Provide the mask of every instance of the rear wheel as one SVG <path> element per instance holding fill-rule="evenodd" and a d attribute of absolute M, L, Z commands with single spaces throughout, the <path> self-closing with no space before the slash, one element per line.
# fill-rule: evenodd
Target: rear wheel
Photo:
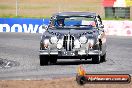
<path fill-rule="evenodd" d="M 45 55 L 41 55 L 39 56 L 40 60 L 40 66 L 48 65 L 49 60 L 49 56 Z"/>
<path fill-rule="evenodd" d="M 101 57 L 101 62 L 105 62 L 106 60 L 106 53 L 102 56 Z"/>
<path fill-rule="evenodd" d="M 100 55 L 96 55 L 92 57 L 92 63 L 97 64 L 101 63 L 100 62 Z"/>

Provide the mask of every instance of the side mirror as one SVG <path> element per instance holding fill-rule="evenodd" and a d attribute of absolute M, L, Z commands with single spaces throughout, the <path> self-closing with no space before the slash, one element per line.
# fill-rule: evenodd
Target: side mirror
<path fill-rule="evenodd" d="M 100 27 L 98 28 L 104 28 L 104 25 L 102 24 L 98 26 Z"/>
<path fill-rule="evenodd" d="M 42 25 L 42 29 L 47 30 L 48 28 L 48 26 L 46 25 Z"/>

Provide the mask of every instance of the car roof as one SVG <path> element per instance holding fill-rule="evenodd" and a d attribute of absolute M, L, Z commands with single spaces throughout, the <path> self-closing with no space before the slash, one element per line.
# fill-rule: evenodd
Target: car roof
<path fill-rule="evenodd" d="M 54 16 L 97 16 L 97 14 L 96 13 L 88 12 L 60 12 L 53 15 Z"/>

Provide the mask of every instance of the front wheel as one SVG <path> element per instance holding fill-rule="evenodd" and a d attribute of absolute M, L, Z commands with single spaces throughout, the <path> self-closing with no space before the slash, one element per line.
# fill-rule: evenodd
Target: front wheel
<path fill-rule="evenodd" d="M 106 53 L 102 56 L 101 57 L 101 62 L 105 62 L 106 60 Z"/>
<path fill-rule="evenodd" d="M 96 55 L 92 57 L 92 63 L 97 64 L 101 63 L 100 62 L 100 55 Z"/>
<path fill-rule="evenodd" d="M 49 56 L 45 55 L 41 55 L 39 56 L 40 62 L 40 66 L 48 65 L 49 60 Z"/>
<path fill-rule="evenodd" d="M 50 60 L 50 64 L 56 64 L 57 60 L 57 58 L 52 56 L 52 58 L 50 58 L 49 62 Z"/>

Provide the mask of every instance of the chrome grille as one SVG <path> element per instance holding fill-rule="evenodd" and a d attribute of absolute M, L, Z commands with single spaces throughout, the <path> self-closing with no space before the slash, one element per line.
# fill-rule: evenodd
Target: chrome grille
<path fill-rule="evenodd" d="M 64 37 L 63 46 L 65 50 L 66 48 L 66 51 L 71 51 L 73 49 L 74 45 L 74 37 L 68 34 L 69 35 L 65 35 Z"/>

